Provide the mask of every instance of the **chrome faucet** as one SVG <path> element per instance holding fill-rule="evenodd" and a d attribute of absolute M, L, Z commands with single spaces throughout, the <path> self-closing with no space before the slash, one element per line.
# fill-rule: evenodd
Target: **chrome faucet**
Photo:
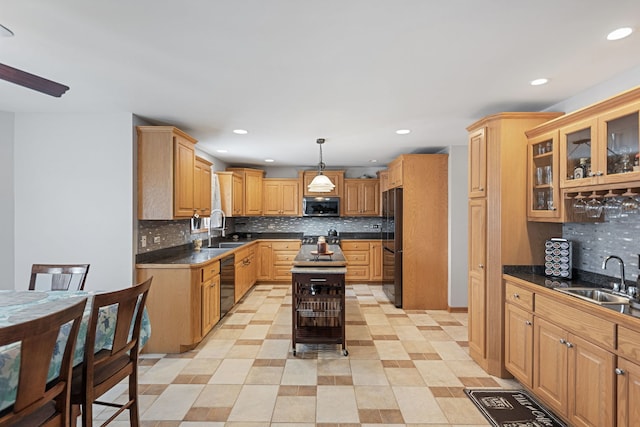
<path fill-rule="evenodd" d="M 619 284 L 614 284 L 614 290 L 626 293 L 625 277 L 624 264 L 623 260 L 619 257 L 614 255 L 610 255 L 605 258 L 602 265 L 602 269 L 606 269 L 607 262 L 611 259 L 615 259 L 619 261 L 621 278 Z"/>
<path fill-rule="evenodd" d="M 208 246 L 211 247 L 212 245 L 212 230 L 220 230 L 221 234 L 221 237 L 225 237 L 226 221 L 226 217 L 224 211 L 220 209 L 213 209 L 211 212 L 209 225 L 208 232 L 208 236 L 209 242 Z M 214 213 L 220 213 L 222 217 L 222 222 L 221 227 L 215 227 L 215 229 L 212 225 L 213 217 Z"/>

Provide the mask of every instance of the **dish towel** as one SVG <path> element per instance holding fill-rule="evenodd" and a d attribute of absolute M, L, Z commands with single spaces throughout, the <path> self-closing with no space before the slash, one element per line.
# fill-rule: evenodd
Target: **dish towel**
<path fill-rule="evenodd" d="M 216 228 L 222 228 L 222 214 L 219 212 L 212 212 L 216 209 L 221 209 L 221 197 L 219 181 L 217 174 L 213 172 L 213 167 L 212 169 L 211 178 L 212 176 L 211 189 L 212 193 L 211 200 L 212 201 L 210 221 L 211 227 Z"/>

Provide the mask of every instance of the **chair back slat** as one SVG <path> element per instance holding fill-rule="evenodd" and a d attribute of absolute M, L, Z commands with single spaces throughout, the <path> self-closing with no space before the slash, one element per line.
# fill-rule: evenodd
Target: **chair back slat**
<path fill-rule="evenodd" d="M 83 290 L 85 285 L 86 278 L 90 264 L 33 264 L 31 274 L 29 286 L 29 290 L 35 290 L 38 288 L 46 288 L 52 290 L 69 290 L 71 288 L 75 290 Z"/>
<path fill-rule="evenodd" d="M 87 298 L 73 298 L 68 301 L 70 305 L 54 313 L 21 323 L 0 328 L 0 346 L 16 343 L 20 343 L 20 369 L 15 404 L 0 413 L 0 426 L 9 425 L 33 425 L 36 421 L 28 417 L 38 415 L 37 411 L 54 401 L 56 410 L 49 419 L 52 425 L 67 426 L 69 421 L 71 372 L 73 354 Z M 51 383 L 47 383 L 47 377 L 53 354 L 58 343 L 61 328 L 68 328 L 69 332 L 65 343 L 59 375 Z M 38 420 L 38 424 L 46 420 Z"/>

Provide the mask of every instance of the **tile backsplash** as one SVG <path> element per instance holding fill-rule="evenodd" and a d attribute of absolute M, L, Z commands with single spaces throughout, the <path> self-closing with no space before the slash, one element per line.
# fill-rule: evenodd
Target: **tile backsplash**
<path fill-rule="evenodd" d="M 612 260 L 608 263 L 606 271 L 602 269 L 602 262 L 609 255 L 616 255 L 624 259 L 626 280 L 635 281 L 640 273 L 638 265 L 638 254 L 640 254 L 640 215 L 636 214 L 625 218 L 614 219 L 601 223 L 564 223 L 562 237 L 573 242 L 573 267 L 595 273 L 618 277 L 620 269 L 617 262 Z"/>
<path fill-rule="evenodd" d="M 292 232 L 316 235 L 326 235 L 329 229 L 335 229 L 339 232 L 381 232 L 382 217 L 333 217 L 327 218 L 311 217 L 234 217 L 226 219 L 227 231 L 227 237 L 235 233 L 285 233 Z M 138 254 L 172 247 L 190 243 L 196 239 L 202 239 L 206 241 L 208 237 L 207 233 L 191 233 L 190 220 L 160 221 L 162 220 L 146 221 L 140 220 L 138 224 Z M 142 236 L 146 236 L 146 245 L 143 249 L 141 244 Z M 220 236 L 217 230 L 213 236 Z"/>

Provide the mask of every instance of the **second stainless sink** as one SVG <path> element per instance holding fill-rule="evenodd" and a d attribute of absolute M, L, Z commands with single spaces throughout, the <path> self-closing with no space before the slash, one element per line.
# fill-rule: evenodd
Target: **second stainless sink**
<path fill-rule="evenodd" d="M 591 288 L 586 287 L 582 288 L 554 288 L 558 291 L 580 298 L 584 300 L 602 305 L 613 304 L 619 304 L 628 305 L 630 301 L 630 298 L 618 294 L 614 294 L 612 290 L 605 288 Z"/>
<path fill-rule="evenodd" d="M 218 243 L 218 245 L 219 248 L 234 248 L 239 247 L 247 243 L 248 242 L 222 242 Z"/>

